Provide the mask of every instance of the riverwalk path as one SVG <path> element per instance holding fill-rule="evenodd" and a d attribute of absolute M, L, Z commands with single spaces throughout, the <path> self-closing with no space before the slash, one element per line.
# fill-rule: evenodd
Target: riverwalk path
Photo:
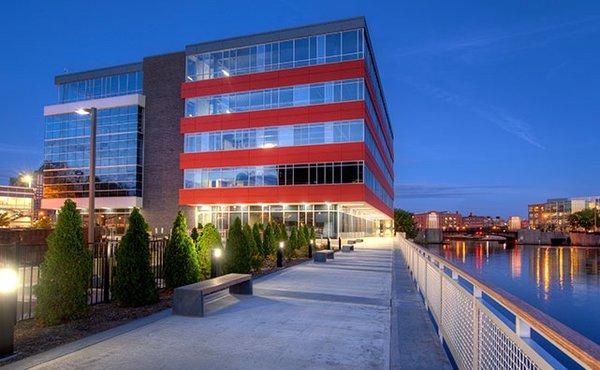
<path fill-rule="evenodd" d="M 254 280 L 254 296 L 216 295 L 206 306 L 206 317 L 200 318 L 175 316 L 168 310 L 11 364 L 9 368 L 35 368 L 138 369 L 161 368 L 188 369 L 293 369 L 297 368 L 332 369 L 397 369 L 451 368 L 425 309 L 392 238 L 369 238 L 352 253 L 336 253 L 335 259 L 319 265 L 310 261 Z"/>

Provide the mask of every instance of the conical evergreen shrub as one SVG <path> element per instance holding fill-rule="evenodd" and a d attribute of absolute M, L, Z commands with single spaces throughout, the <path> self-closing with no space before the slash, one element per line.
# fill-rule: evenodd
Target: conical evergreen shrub
<path fill-rule="evenodd" d="M 197 249 L 200 271 L 201 279 L 206 279 L 210 278 L 211 272 L 211 257 L 212 249 L 218 248 L 222 248 L 221 236 L 216 228 L 212 223 L 208 223 L 203 228 L 197 244 Z"/>
<path fill-rule="evenodd" d="M 153 273 L 150 264 L 150 258 L 148 225 L 137 208 L 134 208 L 129 217 L 129 225 L 115 254 L 116 260 L 115 274 L 112 286 L 113 297 L 120 305 L 134 307 L 140 306 L 158 301 L 158 293 Z"/>
<path fill-rule="evenodd" d="M 199 230 L 195 227 L 191 230 L 190 236 L 195 245 L 197 244 L 200 236 L 200 234 Z"/>
<path fill-rule="evenodd" d="M 248 249 L 249 249 L 251 270 L 256 271 L 260 271 L 263 263 L 263 259 L 258 246 L 255 240 L 253 230 L 248 224 L 245 224 L 243 229 L 244 239 Z"/>
<path fill-rule="evenodd" d="M 268 252 L 265 247 L 263 241 L 263 233 L 261 230 L 261 224 L 259 223 L 255 223 L 252 228 L 252 231 L 254 242 L 256 245 L 260 255 L 263 261 L 268 256 Z"/>
<path fill-rule="evenodd" d="M 290 259 L 294 256 L 295 252 L 299 247 L 298 230 L 296 226 L 292 226 L 291 228 L 289 240 L 285 246 L 284 250 L 284 254 L 287 261 L 292 260 Z"/>
<path fill-rule="evenodd" d="M 275 255 L 277 248 L 278 241 L 275 229 L 272 223 L 269 223 L 265 228 L 264 234 L 263 245 L 263 249 L 266 257 L 267 256 Z"/>
<path fill-rule="evenodd" d="M 225 256 L 225 271 L 228 273 L 249 273 L 251 270 L 251 257 L 249 247 L 244 236 L 241 221 L 237 217 L 234 222 L 230 226 L 226 243 Z"/>
<path fill-rule="evenodd" d="M 81 216 L 73 200 L 67 199 L 59 212 L 55 228 L 47 239 L 48 247 L 44 260 L 40 267 L 40 278 L 35 290 L 37 301 L 35 309 L 35 316 L 45 324 L 54 325 L 79 317 L 88 310 L 88 291 L 92 274 L 92 254 L 84 242 L 82 222 Z"/>
<path fill-rule="evenodd" d="M 187 232 L 187 222 L 181 210 L 175 220 L 172 227 L 170 239 L 166 249 L 165 248 L 164 264 L 165 283 L 167 287 L 173 289 L 182 286 L 194 283 L 199 281 L 200 275 L 198 260 L 198 255 L 194 244 Z"/>
<path fill-rule="evenodd" d="M 298 240 L 297 249 L 306 246 L 308 243 L 308 235 L 306 231 L 306 226 L 304 225 L 299 225 L 298 228 L 298 237 L 297 235 Z"/>

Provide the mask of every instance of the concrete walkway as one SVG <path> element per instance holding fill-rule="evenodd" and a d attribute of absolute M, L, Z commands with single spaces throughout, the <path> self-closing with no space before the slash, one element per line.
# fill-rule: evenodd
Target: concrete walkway
<path fill-rule="evenodd" d="M 230 369 L 361 368 L 385 369 L 390 368 L 444 368 L 448 365 L 422 305 L 414 299 L 416 295 L 403 265 L 395 261 L 391 239 L 372 239 L 352 253 L 336 253 L 335 260 L 322 264 L 308 262 L 256 280 L 254 284 L 254 296 L 233 296 L 222 294 L 207 304 L 206 318 L 194 318 L 166 315 L 131 323 L 129 329 L 117 328 L 12 364 L 13 368 L 75 368 L 98 369 L 112 368 L 131 369 L 166 368 L 189 369 Z M 404 273 L 392 274 L 393 265 L 399 266 Z M 392 275 L 402 281 L 392 284 Z"/>

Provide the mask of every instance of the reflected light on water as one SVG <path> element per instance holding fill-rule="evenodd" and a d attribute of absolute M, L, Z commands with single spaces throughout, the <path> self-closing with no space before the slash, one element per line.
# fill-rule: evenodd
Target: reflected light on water
<path fill-rule="evenodd" d="M 513 248 L 491 241 L 458 240 L 442 246 L 437 245 L 428 247 L 430 250 L 457 264 L 473 275 L 478 276 L 493 286 L 497 286 L 522 299 L 597 342 L 600 343 L 600 316 L 596 313 L 600 305 L 600 248 L 555 247 L 545 246 L 517 246 Z"/>

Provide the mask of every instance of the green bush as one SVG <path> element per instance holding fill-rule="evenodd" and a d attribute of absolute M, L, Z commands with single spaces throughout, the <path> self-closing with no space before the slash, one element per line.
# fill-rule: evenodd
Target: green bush
<path fill-rule="evenodd" d="M 264 260 L 259 247 L 256 242 L 253 230 L 248 224 L 245 224 L 243 230 L 245 242 L 249 250 L 250 256 L 251 267 L 253 271 L 258 272 L 261 270 Z M 259 241 L 260 243 L 260 236 Z"/>
<path fill-rule="evenodd" d="M 261 224 L 259 223 L 255 223 L 252 227 L 252 233 L 254 241 L 255 244 L 263 261 L 267 258 L 268 254 L 268 250 L 264 246 L 261 228 Z"/>
<path fill-rule="evenodd" d="M 158 301 L 158 293 L 153 273 L 150 264 L 150 256 L 148 226 L 138 209 L 134 208 L 129 217 L 129 225 L 115 254 L 116 260 L 115 274 L 112 286 L 113 298 L 121 305 L 134 307 L 156 302 Z"/>
<path fill-rule="evenodd" d="M 191 238 L 187 233 L 187 222 L 182 212 L 180 210 L 173 224 L 169 242 L 165 250 L 164 261 L 165 283 L 167 287 L 172 289 L 199 281 L 200 275 L 198 260 L 198 255 L 194 244 Z"/>
<path fill-rule="evenodd" d="M 199 239 L 200 235 L 200 234 L 199 230 L 195 227 L 194 227 L 191 232 L 190 235 L 191 238 L 195 245 L 196 245 Z"/>
<path fill-rule="evenodd" d="M 288 240 L 288 234 L 286 228 L 286 226 L 282 223 L 280 224 L 278 224 L 279 233 L 278 235 L 279 241 L 282 241 L 287 244 Z"/>
<path fill-rule="evenodd" d="M 218 248 L 222 248 L 221 236 L 218 230 L 212 223 L 208 223 L 202 228 L 202 232 L 198 240 L 197 247 L 198 258 L 200 270 L 201 279 L 206 279 L 210 278 L 211 272 L 211 257 L 212 249 Z"/>
<path fill-rule="evenodd" d="M 295 256 L 295 251 L 300 247 L 298 233 L 299 235 L 297 227 L 292 225 L 289 239 L 284 249 L 284 254 L 287 261 L 291 260 L 291 258 Z"/>
<path fill-rule="evenodd" d="M 316 235 L 315 231 L 314 226 L 311 226 L 309 230 L 309 239 L 314 241 L 316 244 Z"/>
<path fill-rule="evenodd" d="M 48 325 L 55 325 L 81 316 L 88 310 L 88 290 L 92 273 L 93 264 L 91 252 L 84 243 L 83 230 L 81 216 L 74 202 L 68 198 L 59 212 L 55 229 L 47 239 L 48 250 L 40 267 L 40 277 L 39 282 L 35 289 L 37 304 L 35 308 L 35 316 L 44 323 Z"/>
<path fill-rule="evenodd" d="M 266 256 L 275 254 L 278 246 L 278 239 L 276 231 L 272 223 L 269 223 L 265 228 L 264 234 L 263 245 L 263 250 Z"/>
<path fill-rule="evenodd" d="M 226 243 L 225 256 L 225 271 L 228 273 L 249 273 L 251 270 L 251 257 L 250 250 L 245 237 L 240 220 L 237 217 L 234 222 L 230 226 Z"/>

